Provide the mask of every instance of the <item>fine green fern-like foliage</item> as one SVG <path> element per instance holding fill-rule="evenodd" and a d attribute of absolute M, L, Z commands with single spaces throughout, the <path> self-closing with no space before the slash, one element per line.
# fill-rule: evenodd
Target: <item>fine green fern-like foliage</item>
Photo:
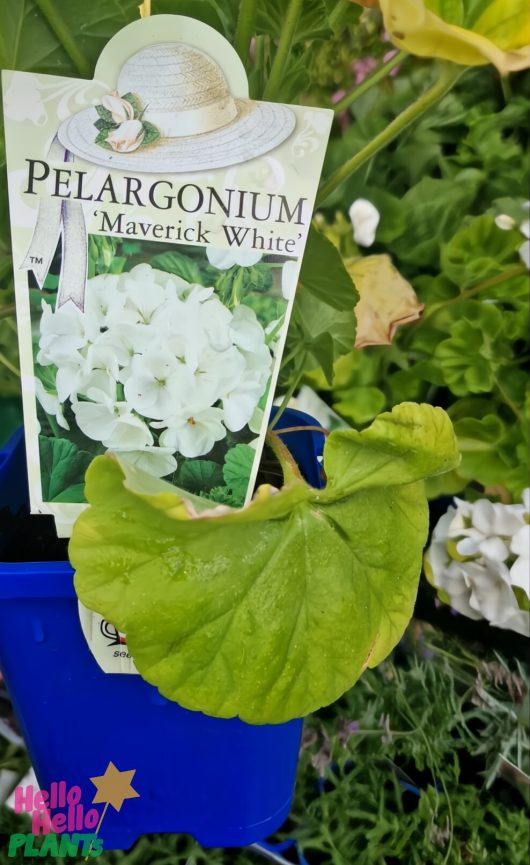
<path fill-rule="evenodd" d="M 408 862 L 415 865 L 526 864 L 529 835 L 528 816 L 528 786 L 524 781 L 530 769 L 527 668 L 481 650 L 477 653 L 429 628 L 415 622 L 398 654 L 375 670 L 366 672 L 358 684 L 323 718 L 314 718 L 306 729 L 298 799 L 309 801 L 301 817 L 295 816 L 295 833 L 308 862 L 368 865 Z"/>

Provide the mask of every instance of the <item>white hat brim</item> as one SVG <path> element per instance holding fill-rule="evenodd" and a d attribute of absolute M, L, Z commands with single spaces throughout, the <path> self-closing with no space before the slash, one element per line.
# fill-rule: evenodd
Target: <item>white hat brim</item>
<path fill-rule="evenodd" d="M 173 173 L 192 172 L 229 166 L 244 162 L 269 152 L 288 138 L 297 124 L 294 114 L 288 106 L 281 104 L 235 99 L 239 115 L 228 125 L 207 133 L 179 138 L 159 138 L 154 142 L 129 153 L 121 153 L 109 150 L 95 143 L 98 131 L 94 124 L 99 117 L 95 108 L 86 109 L 70 117 L 60 125 L 57 135 L 60 142 L 67 150 L 87 161 L 104 167 L 148 173 Z"/>

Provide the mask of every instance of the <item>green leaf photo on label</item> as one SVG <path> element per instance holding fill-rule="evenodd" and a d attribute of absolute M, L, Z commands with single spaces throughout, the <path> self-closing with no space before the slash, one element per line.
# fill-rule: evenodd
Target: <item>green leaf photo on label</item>
<path fill-rule="evenodd" d="M 43 498 L 48 501 L 68 501 L 81 502 L 85 501 L 83 492 L 85 471 L 93 458 L 92 454 L 82 451 L 73 443 L 63 438 L 46 437 L 41 435 L 39 439 L 39 447 L 43 488 Z"/>
<path fill-rule="evenodd" d="M 233 496 L 244 501 L 245 494 L 248 484 L 248 479 L 255 457 L 255 451 L 248 445 L 240 443 L 228 451 L 225 460 L 222 473 L 225 483 L 231 491 Z"/>

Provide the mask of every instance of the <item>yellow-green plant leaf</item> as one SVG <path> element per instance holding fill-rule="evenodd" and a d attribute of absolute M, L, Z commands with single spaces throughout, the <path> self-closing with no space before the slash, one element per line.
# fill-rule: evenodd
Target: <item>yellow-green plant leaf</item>
<path fill-rule="evenodd" d="M 276 495 L 263 486 L 250 506 L 240 510 L 225 508 L 195 514 L 192 496 L 181 497 L 174 487 L 148 476 L 114 456 L 97 457 L 88 470 L 85 491 L 90 506 L 76 522 L 70 546 L 70 558 L 76 570 L 75 583 L 80 599 L 126 633 L 129 648 L 141 675 L 169 698 L 186 707 L 221 717 L 239 716 L 252 724 L 278 723 L 307 714 L 335 700 L 356 681 L 366 665 L 379 662 L 399 640 L 412 613 L 429 519 L 422 477 L 454 467 L 459 459 L 450 423 L 443 410 L 404 403 L 362 433 L 330 433 L 324 451 L 324 468 L 330 482 L 323 491 L 310 487 L 291 470 L 285 487 Z"/>
<path fill-rule="evenodd" d="M 527 0 L 494 0 L 488 3 L 478 3 L 474 0 L 452 0 L 443 3 L 439 0 L 379 0 L 386 27 L 393 42 L 411 53 L 426 57 L 439 57 L 466 66 L 472 66 L 493 63 L 502 74 L 530 67 L 530 19 Z"/>

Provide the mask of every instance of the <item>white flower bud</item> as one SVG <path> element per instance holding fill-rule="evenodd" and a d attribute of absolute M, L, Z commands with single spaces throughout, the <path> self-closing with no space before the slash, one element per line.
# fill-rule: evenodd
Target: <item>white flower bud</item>
<path fill-rule="evenodd" d="M 510 216 L 506 214 L 501 214 L 495 217 L 495 223 L 498 228 L 502 230 L 507 231 L 512 230 L 516 224 L 514 219 Z"/>
<path fill-rule="evenodd" d="M 380 221 L 380 214 L 376 207 L 367 199 L 359 198 L 353 202 L 349 210 L 349 215 L 353 228 L 353 234 L 355 242 L 359 245 L 365 247 L 369 247 L 374 243 L 376 235 L 376 231 Z"/>
<path fill-rule="evenodd" d="M 116 129 L 111 131 L 106 138 L 107 143 L 111 145 L 112 149 L 121 153 L 127 153 L 136 150 L 142 143 L 144 136 L 143 124 L 138 120 L 129 120 L 124 122 Z"/>
<path fill-rule="evenodd" d="M 117 92 L 115 91 L 102 97 L 101 101 L 101 105 L 111 113 L 113 121 L 118 124 L 134 119 L 134 110 L 132 105 L 127 101 L 118 96 Z"/>

